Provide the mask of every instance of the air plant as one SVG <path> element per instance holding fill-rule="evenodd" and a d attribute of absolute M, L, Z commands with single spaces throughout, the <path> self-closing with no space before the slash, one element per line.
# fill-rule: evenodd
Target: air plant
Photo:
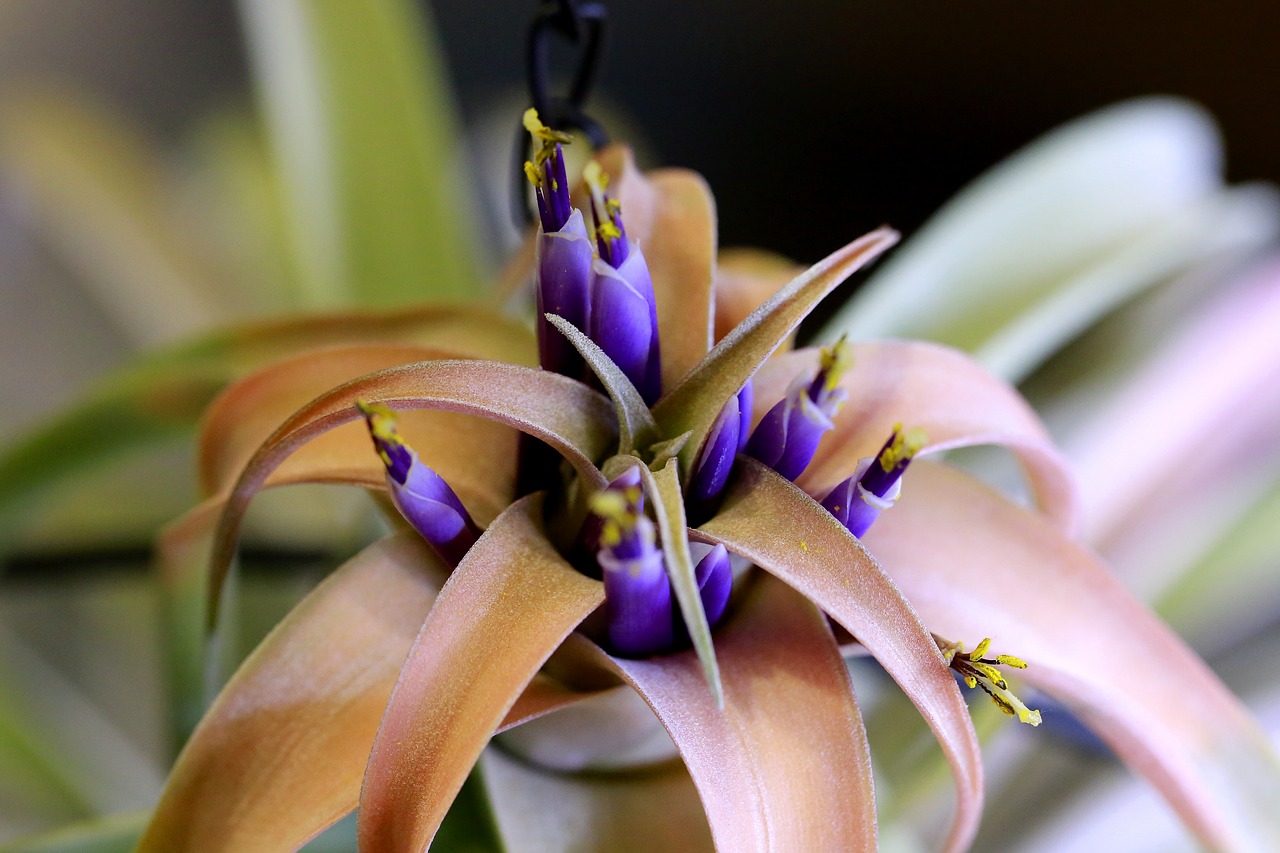
<path fill-rule="evenodd" d="M 672 169 L 642 176 L 619 147 L 602 151 L 572 196 L 555 133 L 530 116 L 537 152 L 530 165 L 542 227 L 525 251 L 537 306 L 534 329 L 488 308 L 449 306 L 269 325 L 219 338 L 213 354 L 234 354 L 233 371 L 199 345 L 117 387 L 108 402 L 129 412 L 163 380 L 192 389 L 190 364 L 218 368 L 174 416 L 186 423 L 228 379 L 243 375 L 206 411 L 199 441 L 203 503 L 164 532 L 159 547 L 181 738 L 203 713 L 143 838 L 143 849 L 293 849 L 359 805 L 359 834 L 369 849 L 419 849 L 479 799 L 490 803 L 498 836 L 538 848 L 872 848 L 877 832 L 869 745 L 842 656 L 873 656 L 918 710 L 942 748 L 956 795 L 948 848 L 968 845 L 983 807 L 983 765 L 959 684 L 986 691 L 1001 711 L 1039 722 L 1011 689 L 1031 684 L 1070 707 L 1170 801 L 1198 839 L 1218 849 L 1266 849 L 1278 843 L 1269 805 L 1280 798 L 1275 753 L 1230 693 L 1076 541 L 1077 519 L 1097 519 L 1096 501 L 1079 502 L 1071 474 L 1037 418 L 1016 391 L 955 350 L 910 341 L 863 343 L 874 334 L 906 332 L 973 349 L 1000 375 L 1015 380 L 1070 338 L 1072 323 L 1045 332 L 1061 301 L 1018 306 L 960 283 L 943 294 L 976 306 L 952 311 L 891 276 L 939 245 L 937 236 L 875 278 L 853 317 L 852 343 L 786 352 L 797 324 L 835 285 L 894 242 L 887 228 L 856 241 L 792 280 L 789 265 L 750 254 L 716 256 L 713 201 L 698 177 Z M 225 582 L 246 507 L 259 489 L 307 482 L 355 484 L 373 492 L 395 532 L 361 552 L 307 597 L 245 661 L 205 713 L 203 685 L 219 686 L 235 596 Z M 1006 446 L 1022 464 L 1031 508 L 928 456 L 974 444 Z M 1139 282 L 1159 281 L 1200 244 L 1174 239 L 1137 241 L 1136 257 L 1161 261 Z M 1004 258 L 997 247 L 970 243 L 971 253 L 943 268 L 962 278 Z M 1100 291 L 1136 266 L 1126 255 L 1073 290 Z M 1006 319 L 1027 321 L 987 340 L 968 326 Z M 1195 222 L 1239 222 L 1207 203 Z M 891 302 L 918 312 L 905 325 Z"/>
<path fill-rule="evenodd" d="M 583 304 L 574 322 L 548 310 L 538 317 L 541 369 L 414 348 L 369 345 L 298 356 L 231 386 L 206 419 L 201 441 L 209 498 L 161 538 L 166 578 L 181 593 L 208 594 L 207 625 L 214 629 L 243 514 L 261 488 L 300 482 L 345 482 L 388 493 L 407 528 L 367 548 L 304 600 L 232 677 L 183 749 L 141 848 L 292 849 L 358 806 L 358 837 L 368 849 L 420 849 L 430 842 L 493 735 L 635 690 L 664 726 L 697 792 L 718 848 L 866 849 L 875 846 L 876 824 L 868 746 L 839 645 L 871 654 L 919 709 L 950 763 L 957 801 L 946 847 L 963 850 L 976 832 L 984 788 L 976 736 L 954 674 L 1027 723 L 1040 719 L 1011 693 L 1010 671 L 1072 708 L 1167 797 L 1198 836 L 1214 847 L 1241 850 L 1275 836 L 1267 804 L 1280 792 L 1280 772 L 1267 739 L 1218 680 L 1070 536 L 1078 514 L 1072 478 L 1036 417 L 1015 391 L 954 350 L 913 342 L 856 343 L 778 354 L 802 318 L 840 282 L 895 242 L 888 228 L 856 240 L 769 295 L 716 342 L 713 204 L 702 181 L 686 171 L 639 175 L 624 148 L 601 151 L 576 204 L 561 170 L 563 138 L 528 117 L 540 151 L 529 169 L 541 206 L 533 272 L 540 305 Z M 1036 505 L 1024 508 L 957 469 L 922 458 L 973 443 L 1005 445 L 1019 458 Z M 645 812 L 687 816 L 687 789 L 675 784 L 645 803 Z M 516 819 L 502 807 L 516 776 L 495 772 L 489 790 L 500 829 Z M 564 460 L 548 467 L 511 430 L 540 439 Z M 517 465 L 539 465 L 535 493 L 516 495 Z M 725 608 L 729 553 L 747 563 Z M 589 768 L 610 754 L 583 726 Z M 707 842 L 696 815 L 679 828 L 694 848 Z M 745 442 L 742 390 L 750 384 L 756 407 Z M 562 259 L 595 242 L 590 264 Z M 690 542 L 713 547 L 696 566 Z M 593 207 L 594 231 L 585 231 L 581 207 Z M 565 826 L 561 844 L 589 843 Z"/>

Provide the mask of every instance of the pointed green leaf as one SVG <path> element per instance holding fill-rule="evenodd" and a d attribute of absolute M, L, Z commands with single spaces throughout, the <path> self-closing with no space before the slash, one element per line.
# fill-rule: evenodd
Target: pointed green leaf
<path fill-rule="evenodd" d="M 653 441 L 657 433 L 657 426 L 647 406 L 637 390 L 628 378 L 598 346 L 570 322 L 554 314 L 546 314 L 546 319 L 568 339 L 598 378 L 613 402 L 618 414 L 620 436 L 618 454 L 628 454 L 634 452 L 635 448 L 647 445 Z"/>
<path fill-rule="evenodd" d="M 652 502 L 660 533 L 668 573 L 680 607 L 681 615 L 703 669 L 703 673 L 717 708 L 723 708 L 724 697 L 717 660 L 709 626 L 702 603 L 689 548 L 683 496 L 680 486 L 676 459 L 672 459 L 656 474 L 640 463 L 639 469 Z"/>
<path fill-rule="evenodd" d="M 676 387 L 658 401 L 652 412 L 665 435 L 672 436 L 692 430 L 692 438 L 680 453 L 681 470 L 688 477 L 694 460 L 715 420 L 727 402 L 796 328 L 813 307 L 850 275 L 893 245 L 898 239 L 897 233 L 887 228 L 881 228 L 866 235 L 829 256 L 772 296 L 711 350 Z"/>

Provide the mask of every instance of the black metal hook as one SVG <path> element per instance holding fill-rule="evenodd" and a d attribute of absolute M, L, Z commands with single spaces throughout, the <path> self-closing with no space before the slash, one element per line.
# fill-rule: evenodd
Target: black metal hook
<path fill-rule="evenodd" d="M 603 3 L 577 0 L 552 0 L 541 5 L 530 26 L 526 44 L 526 69 L 531 103 L 545 124 L 556 129 L 580 132 L 597 149 L 608 144 L 608 135 L 602 126 L 585 112 L 585 103 L 595 83 L 603 59 L 607 12 Z M 580 48 L 577 64 L 567 97 L 556 97 L 550 91 L 550 45 L 555 35 Z M 523 165 L 532 156 L 532 141 L 521 125 L 518 135 L 515 155 L 513 213 L 518 228 L 532 224 L 534 214 L 527 202 L 526 178 Z"/>

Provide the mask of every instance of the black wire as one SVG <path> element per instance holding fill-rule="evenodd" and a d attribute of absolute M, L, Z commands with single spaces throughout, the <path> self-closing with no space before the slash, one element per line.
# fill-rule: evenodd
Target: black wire
<path fill-rule="evenodd" d="M 585 112 L 585 105 L 603 64 L 607 11 L 603 3 L 574 0 L 555 0 L 542 4 L 530 25 L 526 42 L 526 72 L 531 103 L 543 123 L 558 130 L 576 131 L 585 137 L 597 150 L 609 143 L 608 134 L 601 125 Z M 524 163 L 532 156 L 532 141 L 521 125 L 517 133 L 512 203 L 513 215 L 518 228 L 533 223 L 533 212 L 528 203 Z M 558 36 L 579 49 L 578 60 L 567 96 L 557 97 L 551 93 L 550 55 L 551 41 Z"/>

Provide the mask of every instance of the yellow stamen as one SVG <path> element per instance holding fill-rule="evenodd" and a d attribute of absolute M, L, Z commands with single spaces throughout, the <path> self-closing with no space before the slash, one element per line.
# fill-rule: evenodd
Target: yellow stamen
<path fill-rule="evenodd" d="M 583 170 L 583 180 L 594 194 L 597 192 L 603 194 L 608 185 L 609 179 L 608 175 L 603 170 L 598 161 L 592 160 L 587 163 Z"/>
<path fill-rule="evenodd" d="M 527 178 L 534 187 L 541 188 L 543 185 L 543 177 L 541 172 L 533 162 L 527 161 L 524 164 L 524 171 Z"/>
<path fill-rule="evenodd" d="M 569 144 L 572 140 L 572 136 L 565 132 L 552 129 L 542 123 L 535 109 L 530 108 L 523 114 L 523 126 L 535 141 L 539 143 L 535 155 L 536 168 L 540 168 L 554 152 L 557 144 Z M 528 166 L 525 172 L 528 176 Z"/>
<path fill-rule="evenodd" d="M 590 500 L 590 510 L 605 520 L 604 527 L 601 534 L 601 543 L 611 548 L 620 542 L 623 535 L 632 531 L 636 526 L 639 517 L 634 508 L 638 504 L 640 497 L 639 487 L 630 487 L 621 491 L 607 490 L 595 494 Z"/>
<path fill-rule="evenodd" d="M 900 465 L 912 459 L 923 447 L 927 441 L 926 433 L 923 429 L 913 428 L 904 431 L 901 423 L 896 423 L 893 428 L 894 439 L 891 444 L 882 451 L 878 460 L 884 471 L 889 472 Z"/>
<path fill-rule="evenodd" d="M 396 412 L 385 405 L 357 400 L 356 407 L 366 419 L 371 433 L 374 439 L 375 448 L 384 465 L 391 466 L 393 462 L 385 448 L 387 445 L 396 446 L 405 446 L 396 428 Z"/>
<path fill-rule="evenodd" d="M 608 176 L 596 160 L 587 163 L 583 170 L 583 180 L 592 196 L 593 207 L 597 214 L 596 236 L 612 240 L 620 238 L 622 233 L 615 221 L 620 215 L 621 207 L 619 202 L 606 196 L 605 191 L 609 182 Z"/>
<path fill-rule="evenodd" d="M 960 675 L 969 688 L 981 688 L 1005 714 L 1016 717 L 1022 722 L 1035 726 L 1041 723 L 1040 711 L 1030 709 L 1008 689 L 1008 685 L 1002 674 L 995 668 L 996 664 L 1026 669 L 1026 663 L 1013 655 L 998 655 L 994 660 L 984 657 L 991 646 L 991 638 L 984 638 L 971 653 L 965 653 L 963 643 L 950 643 L 934 635 L 946 663 Z"/>
<path fill-rule="evenodd" d="M 845 334 L 833 346 L 822 348 L 820 356 L 820 369 L 825 373 L 824 391 L 831 392 L 837 387 L 844 373 L 852 367 L 854 359 L 852 347 L 848 344 Z"/>

